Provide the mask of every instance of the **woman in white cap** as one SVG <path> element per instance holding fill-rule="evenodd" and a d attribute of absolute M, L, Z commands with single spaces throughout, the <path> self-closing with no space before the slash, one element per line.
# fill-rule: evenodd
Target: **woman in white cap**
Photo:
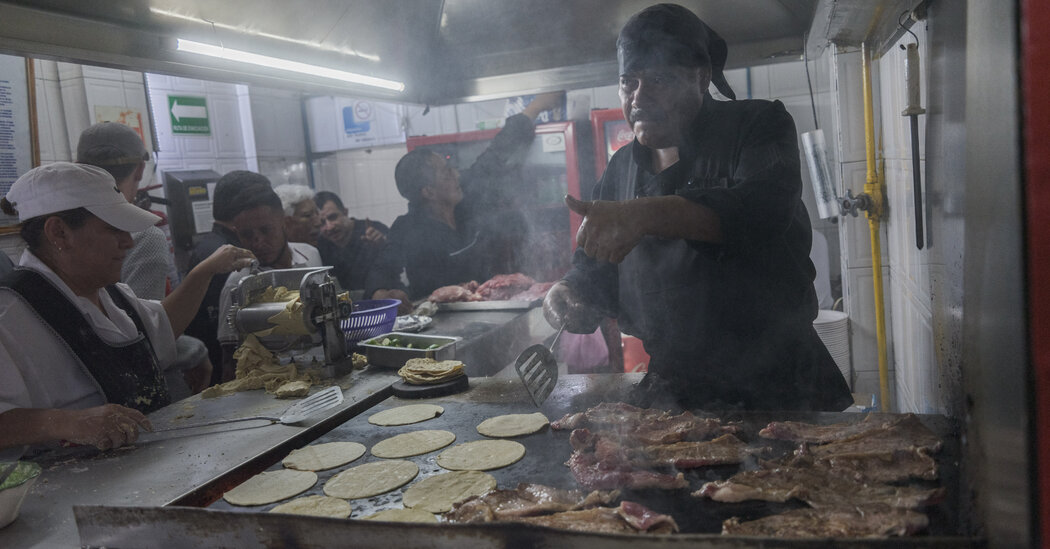
<path fill-rule="evenodd" d="M 175 358 L 175 340 L 193 316 L 211 276 L 247 266 L 253 257 L 249 251 L 230 246 L 221 249 L 191 272 L 177 290 L 161 302 L 138 299 L 127 286 L 119 283 L 124 256 L 132 246 L 131 233 L 155 225 L 158 217 L 126 201 L 109 172 L 93 166 L 61 162 L 32 169 L 17 180 L 0 204 L 6 214 L 18 215 L 27 248 L 14 271 L 0 279 L 0 450 L 59 441 L 93 445 L 103 450 L 135 441 L 140 428 L 151 428 L 145 414 L 170 403 L 161 368 Z"/>

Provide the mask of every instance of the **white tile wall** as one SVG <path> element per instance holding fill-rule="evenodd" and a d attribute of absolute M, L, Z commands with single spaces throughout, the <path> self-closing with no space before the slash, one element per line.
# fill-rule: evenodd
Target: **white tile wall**
<path fill-rule="evenodd" d="M 880 225 L 884 301 L 891 389 L 890 403 L 893 410 L 926 413 L 939 412 L 941 382 L 933 334 L 934 283 L 928 250 L 919 251 L 915 244 L 910 130 L 909 121 L 900 114 L 905 105 L 904 52 L 895 46 L 872 64 L 873 95 L 877 155 L 885 189 L 885 215 Z M 871 266 L 870 233 L 863 215 L 857 218 L 844 218 L 841 223 L 842 263 L 847 275 L 842 282 L 851 319 L 855 391 L 878 393 L 878 368 Z M 839 170 L 843 187 L 852 189 L 855 195 L 862 192 L 866 177 L 860 52 L 848 51 L 835 54 L 832 76 L 838 133 L 836 141 L 840 160 Z M 925 35 L 922 29 L 914 28 L 919 38 L 921 59 L 925 59 Z M 920 144 L 925 138 L 925 118 L 920 116 Z M 924 147 L 920 147 L 920 169 L 924 169 Z M 922 70 L 922 94 L 925 98 L 926 80 Z M 911 34 L 902 43 L 912 42 Z"/>
<path fill-rule="evenodd" d="M 258 159 L 255 149 L 255 135 L 252 121 L 249 117 L 251 102 L 249 88 L 232 84 L 208 82 L 186 78 L 149 74 L 147 80 L 153 108 L 159 147 L 157 162 L 160 172 L 167 170 L 201 170 L 210 169 L 222 174 L 237 169 L 259 170 Z M 211 135 L 176 135 L 172 133 L 170 116 L 167 111 L 168 94 L 198 95 L 206 97 Z"/>
<path fill-rule="evenodd" d="M 390 145 L 379 147 L 339 152 L 314 161 L 314 177 L 317 190 L 328 190 L 339 194 L 351 216 L 379 221 L 389 226 L 400 215 L 407 211 L 407 203 L 397 191 L 393 175 L 396 164 L 407 151 L 405 145 Z"/>

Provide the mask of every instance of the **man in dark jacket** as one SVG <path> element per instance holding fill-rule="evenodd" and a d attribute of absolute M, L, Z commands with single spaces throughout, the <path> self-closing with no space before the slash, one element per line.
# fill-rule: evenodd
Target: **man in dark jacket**
<path fill-rule="evenodd" d="M 404 269 L 408 282 L 408 293 L 413 300 L 427 297 L 436 288 L 475 280 L 481 283 L 496 274 L 514 272 L 515 239 L 520 239 L 524 231 L 521 215 L 508 207 L 510 192 L 494 183 L 506 173 L 509 159 L 532 144 L 535 117 L 560 102 L 565 95 L 561 92 L 537 95 L 522 113 L 508 118 L 503 128 L 470 168 L 461 175 L 444 156 L 423 148 L 413 150 L 401 159 L 395 169 L 395 180 L 399 193 L 409 201 L 408 213 L 397 218 L 391 226 L 388 245 L 381 254 L 370 274 L 367 295 L 397 288 L 404 289 L 397 277 Z"/>
<path fill-rule="evenodd" d="M 801 197 L 800 163 L 794 122 L 779 101 L 715 101 L 707 91 L 711 82 L 729 99 L 735 98 L 722 73 L 727 53 L 726 43 L 688 9 L 665 3 L 642 10 L 626 23 L 617 42 L 620 73 L 619 88 L 624 114 L 636 138 L 613 156 L 589 203 L 566 197 L 569 208 L 584 216 L 572 271 L 549 292 L 543 307 L 549 323 L 582 333 L 592 332 L 602 316 L 616 316 L 623 331 L 640 338 L 651 357 L 649 372 L 635 394 L 639 404 L 670 403 L 688 408 L 840 411 L 852 403 L 848 385 L 811 325 L 818 312 L 810 258 L 811 228 Z"/>

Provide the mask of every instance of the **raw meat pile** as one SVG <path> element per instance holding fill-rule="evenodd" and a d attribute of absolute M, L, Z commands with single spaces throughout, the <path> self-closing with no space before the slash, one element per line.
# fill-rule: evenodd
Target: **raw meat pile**
<path fill-rule="evenodd" d="M 499 521 L 525 523 L 579 531 L 627 534 L 636 533 L 672 533 L 679 529 L 671 516 L 656 513 L 644 506 L 633 502 L 623 501 L 616 507 L 607 506 L 619 499 L 619 491 L 594 491 L 587 494 L 577 490 L 562 490 L 543 485 L 522 483 L 514 490 L 493 490 L 481 496 L 475 496 L 454 505 L 453 509 L 443 515 L 447 521 L 459 523 L 473 523 Z"/>
<path fill-rule="evenodd" d="M 435 303 L 470 302 L 487 301 L 532 301 L 544 297 L 554 282 L 537 282 L 529 276 L 519 273 L 497 275 L 482 284 L 472 281 L 461 284 L 441 287 L 433 291 L 428 300 Z"/>

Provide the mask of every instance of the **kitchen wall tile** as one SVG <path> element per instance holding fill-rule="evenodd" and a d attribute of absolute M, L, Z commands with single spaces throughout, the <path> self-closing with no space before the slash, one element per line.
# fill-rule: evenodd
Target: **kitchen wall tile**
<path fill-rule="evenodd" d="M 171 77 L 171 86 L 167 89 L 174 90 L 178 90 L 182 92 L 186 92 L 207 93 L 207 82 L 200 80 L 191 78 L 175 77 Z"/>
<path fill-rule="evenodd" d="M 34 73 L 35 78 L 39 80 L 55 81 L 59 80 L 58 65 L 55 61 L 39 59 L 33 59 Z"/>
<path fill-rule="evenodd" d="M 83 78 L 83 66 L 75 63 L 58 62 L 57 66 L 60 80 L 72 80 L 78 78 Z"/>
<path fill-rule="evenodd" d="M 771 87 L 768 66 L 760 66 L 752 67 L 748 70 L 750 78 L 750 96 L 754 99 L 768 99 L 772 97 L 771 92 Z"/>
<path fill-rule="evenodd" d="M 114 69 L 90 65 L 80 65 L 80 76 L 91 79 L 98 80 L 109 80 L 119 82 L 123 81 L 122 71 L 118 69 Z"/>
<path fill-rule="evenodd" d="M 235 96 L 226 95 L 222 96 L 216 95 L 208 95 L 208 108 L 211 125 L 212 139 L 214 143 L 216 153 L 221 156 L 245 156 L 246 150 L 241 124 L 240 104 Z"/>
<path fill-rule="evenodd" d="M 836 86 L 840 111 L 839 126 L 839 145 L 841 153 L 840 162 L 864 161 L 866 156 L 865 148 L 864 117 L 861 69 L 860 64 L 861 56 L 859 51 L 847 52 L 836 55 Z"/>
<path fill-rule="evenodd" d="M 848 268 L 844 276 L 845 311 L 850 315 L 852 362 L 856 372 L 878 370 L 878 352 L 874 292 L 872 272 L 870 268 Z M 888 364 L 893 364 L 892 323 L 894 319 L 889 291 L 889 273 L 887 268 L 883 268 L 883 282 L 884 311 L 887 335 L 887 356 Z"/>
<path fill-rule="evenodd" d="M 805 70 L 805 66 L 802 61 L 768 64 L 768 74 L 770 85 L 770 97 L 775 98 L 790 96 L 808 96 L 809 92 Z"/>

